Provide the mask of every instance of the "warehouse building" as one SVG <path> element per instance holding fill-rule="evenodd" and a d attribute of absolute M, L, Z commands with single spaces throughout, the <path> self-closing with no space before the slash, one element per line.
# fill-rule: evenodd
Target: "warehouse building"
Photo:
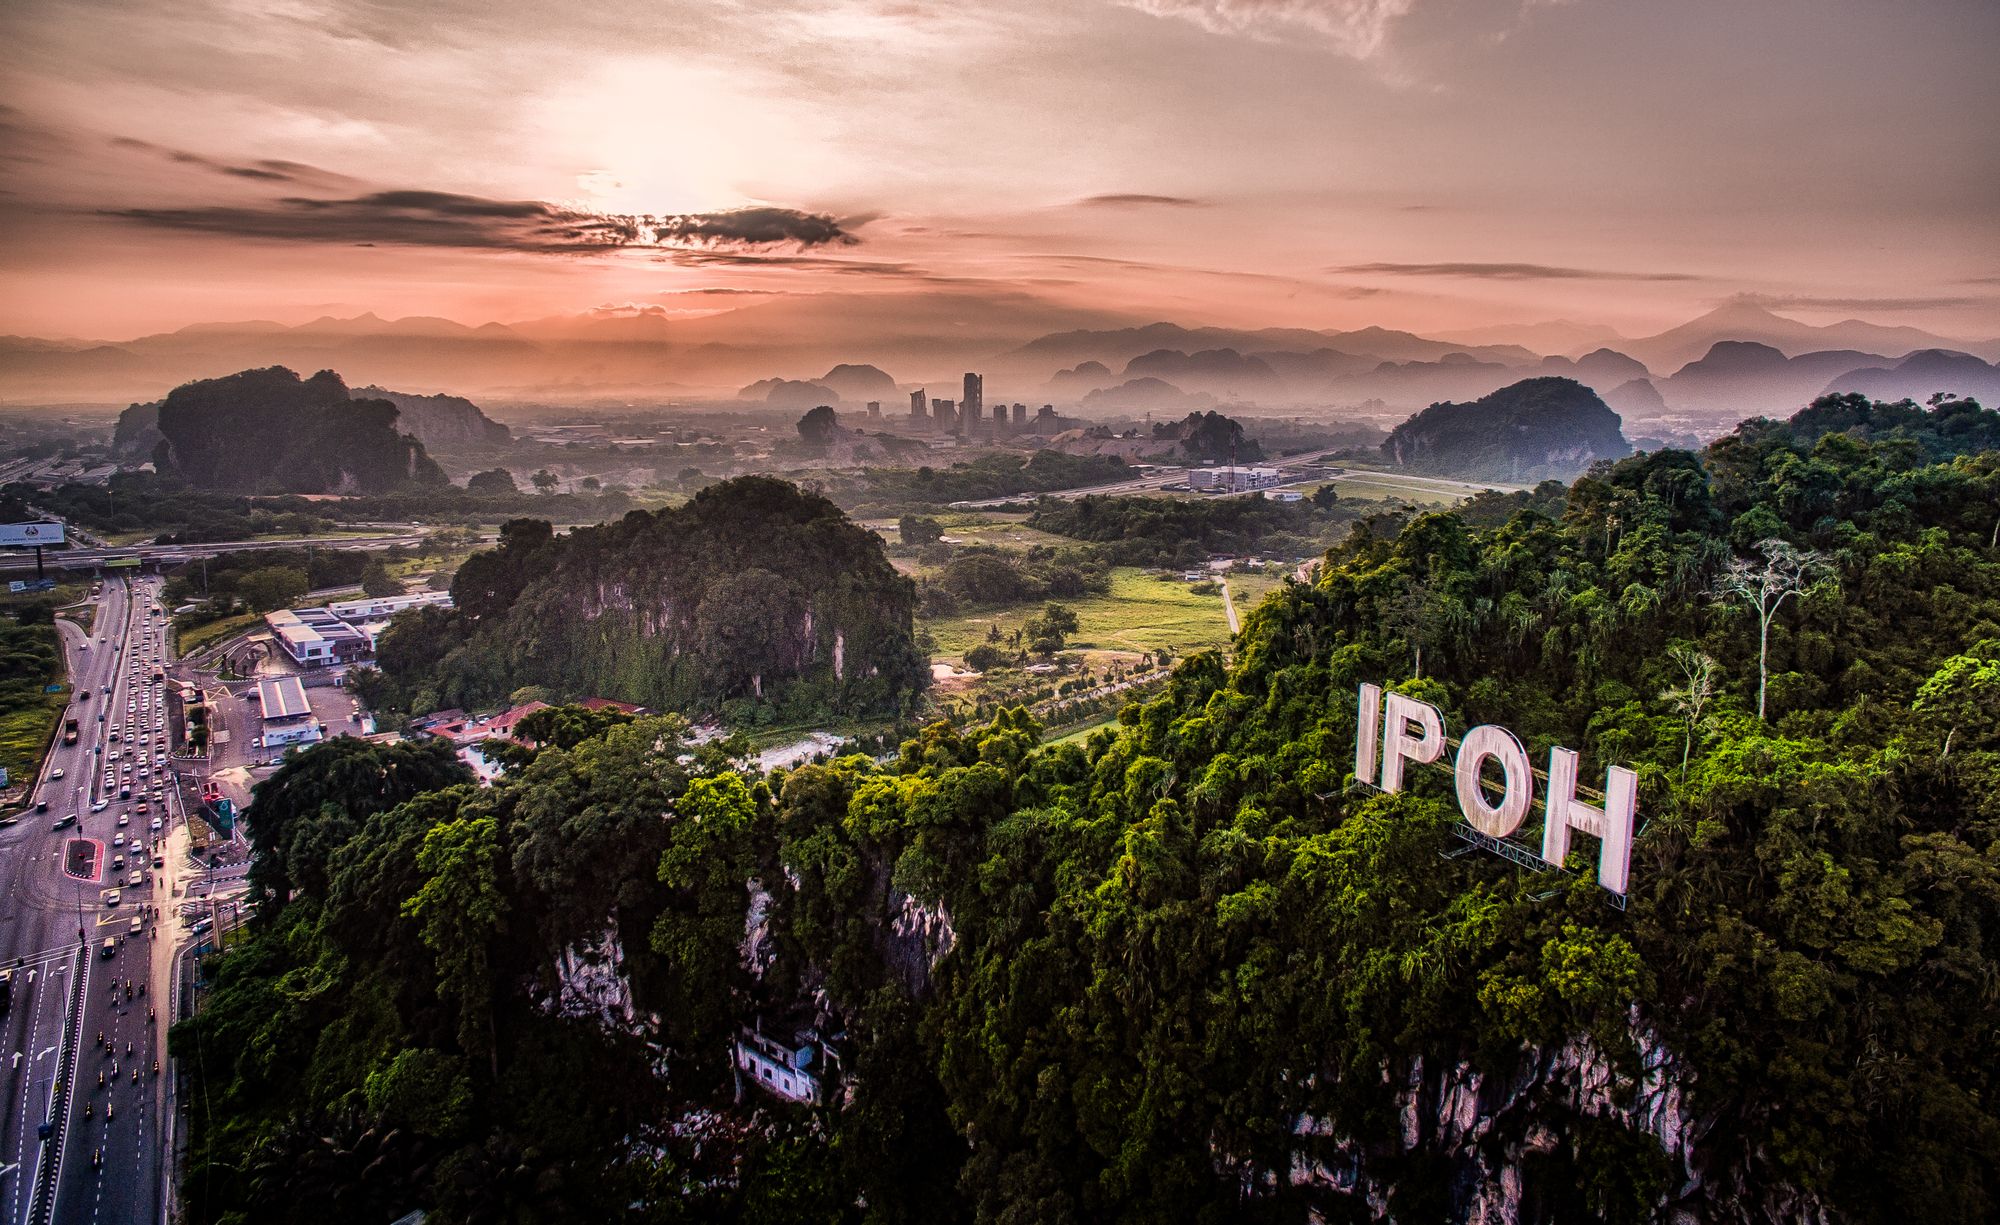
<path fill-rule="evenodd" d="M 323 730 L 315 718 L 301 682 L 295 676 L 259 681 L 255 691 L 262 717 L 263 727 L 260 743 L 267 748 L 318 742 L 323 738 Z"/>

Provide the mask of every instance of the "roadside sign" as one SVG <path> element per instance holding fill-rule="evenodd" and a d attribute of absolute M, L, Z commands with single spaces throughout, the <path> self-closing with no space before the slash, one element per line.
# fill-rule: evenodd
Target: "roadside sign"
<path fill-rule="evenodd" d="M 23 523 L 0 524 L 0 546 L 38 546 L 51 547 L 65 545 L 65 525 L 60 523 L 29 522 Z"/>

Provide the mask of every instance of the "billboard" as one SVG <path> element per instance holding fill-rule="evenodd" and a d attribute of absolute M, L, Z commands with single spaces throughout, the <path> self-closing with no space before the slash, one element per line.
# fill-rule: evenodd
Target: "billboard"
<path fill-rule="evenodd" d="M 22 523 L 0 524 L 0 546 L 61 546 L 65 544 L 65 525 L 60 523 L 28 522 Z"/>

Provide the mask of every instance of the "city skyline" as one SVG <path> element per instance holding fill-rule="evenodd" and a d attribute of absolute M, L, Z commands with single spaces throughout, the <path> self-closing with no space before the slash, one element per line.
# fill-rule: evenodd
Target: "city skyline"
<path fill-rule="evenodd" d="M 2000 11 L 1977 0 L 1932 0 L 1891 10 L 1850 1 L 1656 6 L 1600 0 L 1489 3 L 1416 0 L 1161 0 L 1085 4 L 602 6 L 557 18 L 535 5 L 432 5 L 419 14 L 348 0 L 251 6 L 215 1 L 106 17 L 46 2 L 16 5 L 0 21 L 9 69 L 0 109 L 0 156 L 9 171 L 0 333 L 116 339 L 212 320 L 435 315 L 474 325 L 594 312 L 686 319 L 760 301 L 873 298 L 891 328 L 900 302 L 996 304 L 1053 328 L 1122 321 L 1459 331 L 1564 318 L 1643 335 L 1738 299 L 1817 323 L 1859 317 L 1981 340 L 2000 330 L 2000 212 L 1989 186 L 2000 160 L 1994 85 L 1978 61 L 2000 31 Z"/>

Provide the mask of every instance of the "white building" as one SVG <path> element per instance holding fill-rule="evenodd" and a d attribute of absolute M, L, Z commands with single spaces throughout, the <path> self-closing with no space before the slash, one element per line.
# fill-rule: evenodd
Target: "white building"
<path fill-rule="evenodd" d="M 821 1100 L 822 1087 L 819 1077 L 812 1069 L 819 1045 L 811 1032 L 801 1033 L 789 1044 L 756 1030 L 745 1028 L 732 1046 L 735 1063 L 739 1074 L 767 1092 L 790 1101 L 817 1105 Z"/>
<path fill-rule="evenodd" d="M 1190 489 L 1203 492 L 1235 492 L 1272 487 L 1280 481 L 1279 469 L 1268 467 L 1221 466 L 1212 468 L 1197 468 L 1189 470 L 1188 481 Z"/>
<path fill-rule="evenodd" d="M 448 591 L 425 591 L 394 596 L 367 598 L 329 603 L 324 607 L 327 612 L 345 622 L 371 621 L 385 619 L 408 609 L 433 606 L 448 608 L 452 607 L 452 599 Z"/>

